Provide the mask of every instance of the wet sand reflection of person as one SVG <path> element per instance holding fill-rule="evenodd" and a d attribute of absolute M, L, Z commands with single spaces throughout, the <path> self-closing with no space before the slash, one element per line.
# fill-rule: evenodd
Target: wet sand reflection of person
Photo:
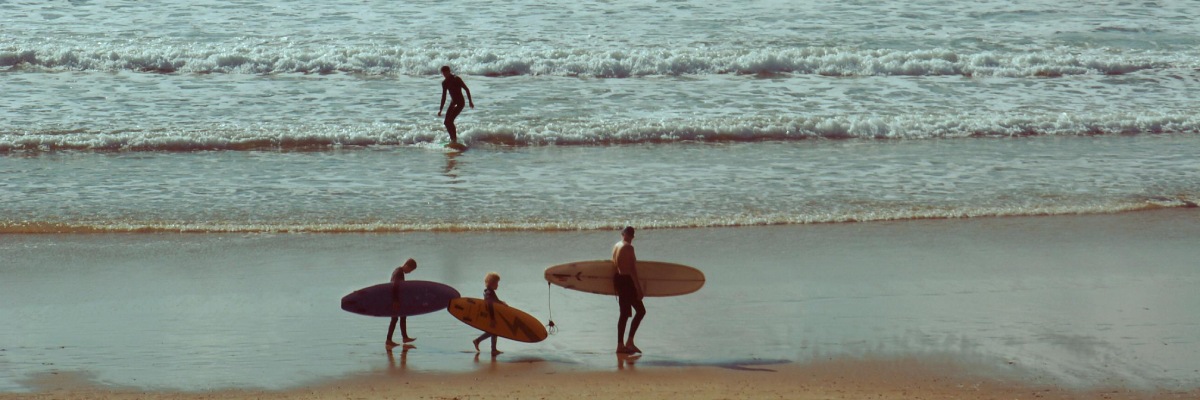
<path fill-rule="evenodd" d="M 625 370 L 627 369 L 632 371 L 636 370 L 636 361 L 640 358 L 640 354 L 631 354 L 617 353 L 617 358 L 618 364 L 617 366 L 618 370 Z"/>
<path fill-rule="evenodd" d="M 442 116 L 442 110 L 446 103 L 447 92 L 451 98 L 450 107 L 446 110 L 445 125 L 448 132 L 451 143 L 457 143 L 457 129 L 454 122 L 456 118 L 462 111 L 467 103 L 473 110 L 474 106 L 470 90 L 462 79 L 458 76 L 452 74 L 449 66 L 442 66 L 440 70 L 442 74 L 445 78 L 442 82 L 442 93 L 438 116 Z M 466 103 L 464 103 L 463 91 L 466 91 Z"/>
<path fill-rule="evenodd" d="M 389 363 L 388 368 L 388 372 L 393 374 L 404 373 L 407 369 L 407 353 L 411 346 L 403 346 L 400 355 L 399 365 L 397 364 L 395 356 L 394 356 L 392 347 L 388 347 L 386 351 Z"/>

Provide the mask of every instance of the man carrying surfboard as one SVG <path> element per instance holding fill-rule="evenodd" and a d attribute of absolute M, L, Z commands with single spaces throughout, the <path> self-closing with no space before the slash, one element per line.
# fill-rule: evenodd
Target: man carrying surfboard
<path fill-rule="evenodd" d="M 438 116 L 442 116 L 442 109 L 446 103 L 447 92 L 451 98 L 451 102 L 447 111 L 445 121 L 445 126 L 449 134 L 450 140 L 452 144 L 457 144 L 457 131 L 454 122 L 456 118 L 464 108 L 464 102 L 463 91 L 465 91 L 467 103 L 473 110 L 474 106 L 471 96 L 470 90 L 462 79 L 458 76 L 452 74 L 449 66 L 442 66 L 440 70 L 442 74 L 445 78 L 442 82 L 442 93 Z"/>
<path fill-rule="evenodd" d="M 398 311 L 401 307 L 400 298 L 400 282 L 405 282 L 405 274 L 410 273 L 417 268 L 417 262 L 413 259 L 409 258 L 402 266 L 396 268 L 393 273 L 391 278 L 392 286 L 392 293 L 393 309 Z M 402 316 L 391 318 L 387 336 L 386 344 L 389 348 L 400 345 L 393 341 L 393 336 L 398 320 L 401 329 L 402 337 L 402 341 L 406 344 L 417 340 L 408 336 L 406 326 L 406 317 Z"/>
<path fill-rule="evenodd" d="M 628 226 L 621 231 L 622 241 L 617 243 L 613 249 L 612 258 L 614 269 L 614 286 L 618 295 L 620 314 L 618 326 L 618 339 L 616 353 L 621 354 L 641 353 L 640 349 L 634 344 L 634 337 L 641 322 L 645 315 L 645 310 L 643 302 L 644 293 L 636 268 L 637 260 L 632 242 L 634 238 L 635 228 Z M 630 325 L 628 340 L 625 340 L 626 323 L 631 315 L 631 309 L 637 312 Z"/>

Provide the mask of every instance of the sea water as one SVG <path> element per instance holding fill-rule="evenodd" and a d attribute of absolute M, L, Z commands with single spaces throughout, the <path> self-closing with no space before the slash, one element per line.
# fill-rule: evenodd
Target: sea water
<path fill-rule="evenodd" d="M 609 146 L 566 146 L 496 147 L 478 144 L 462 155 L 416 146 L 325 149 L 318 151 L 279 151 L 99 152 L 59 151 L 1 156 L 4 233 L 91 232 L 348 232 L 582 230 L 618 228 L 627 224 L 647 228 L 707 227 L 998 216 L 1102 213 L 1186 206 L 1200 195 L 1200 158 L 1195 157 L 1200 135 L 1159 135 L 911 140 L 880 142 L 862 140 L 734 143 L 670 143 Z"/>
<path fill-rule="evenodd" d="M 1195 203 L 1198 187 L 1196 96 L 1200 83 L 1200 27 L 1191 23 L 1189 2 L 974 2 L 970 4 L 761 1 L 737 2 L 460 2 L 441 4 L 326 2 L 133 2 L 83 1 L 32 3 L 0 2 L 0 164 L 3 231 L 370 231 L 444 229 L 590 229 L 628 224 L 665 227 L 742 225 L 970 216 L 1105 212 Z M 444 155 L 435 144 L 446 134 L 437 113 L 442 64 L 464 77 L 477 104 L 458 119 L 460 135 L 474 149 L 462 156 Z"/>
<path fill-rule="evenodd" d="M 311 1 L 86 1 L 25 2 L 0 0 L 0 232 L 7 243 L 24 243 L 32 233 L 185 232 L 215 234 L 454 232 L 591 232 L 631 225 L 647 228 L 685 228 L 1108 213 L 1192 206 L 1200 196 L 1200 118 L 1195 113 L 1200 80 L 1200 30 L 1191 1 L 982 1 L 978 2 L 622 1 L 315 2 Z M 436 145 L 446 137 L 438 109 L 443 64 L 464 78 L 476 103 L 458 118 L 459 136 L 472 149 L 457 155 Z M 16 269 L 0 253 L 0 268 Z"/>

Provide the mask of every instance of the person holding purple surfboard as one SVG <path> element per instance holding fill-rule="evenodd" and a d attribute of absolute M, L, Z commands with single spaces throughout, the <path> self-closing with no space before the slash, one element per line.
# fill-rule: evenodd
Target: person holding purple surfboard
<path fill-rule="evenodd" d="M 405 281 L 405 275 L 414 271 L 417 267 L 417 263 L 414 259 L 408 258 L 405 263 L 394 270 L 391 278 L 392 286 L 392 303 L 393 309 L 399 311 L 402 305 L 400 299 L 400 283 Z M 393 341 L 393 336 L 398 320 L 401 330 L 403 343 L 407 344 L 416 340 L 416 338 L 408 337 L 406 325 L 406 316 L 392 316 L 390 322 L 387 336 L 386 345 L 390 348 L 400 345 Z"/>
<path fill-rule="evenodd" d="M 407 280 L 406 275 L 417 269 L 417 262 L 410 258 L 394 270 L 389 282 L 376 284 L 356 290 L 341 299 L 341 308 L 345 311 L 361 315 L 377 317 L 385 317 L 390 319 L 387 336 L 385 343 L 389 349 L 401 345 L 393 340 L 396 326 L 400 325 L 401 342 L 407 346 L 416 339 L 407 333 L 407 317 L 425 314 L 445 309 L 450 300 L 461 297 L 458 291 L 451 287 L 442 283 L 419 280 Z"/>

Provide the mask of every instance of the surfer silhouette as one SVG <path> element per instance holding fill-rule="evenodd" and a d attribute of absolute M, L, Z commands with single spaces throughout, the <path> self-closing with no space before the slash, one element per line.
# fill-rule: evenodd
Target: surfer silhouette
<path fill-rule="evenodd" d="M 451 143 L 457 143 L 457 130 L 454 122 L 456 118 L 462 111 L 467 103 L 473 110 L 474 106 L 471 96 L 470 90 L 462 79 L 456 75 L 453 75 L 449 66 L 442 66 L 440 70 L 442 74 L 445 78 L 442 82 L 442 93 L 438 116 L 442 116 L 442 109 L 446 104 L 447 93 L 449 93 L 451 100 L 449 107 L 446 111 L 445 126 L 449 134 Z M 466 92 L 466 104 L 464 104 L 463 90 Z"/>
<path fill-rule="evenodd" d="M 393 309 L 398 310 L 401 308 L 400 297 L 400 287 L 399 283 L 405 281 L 405 275 L 411 272 L 417 268 L 417 262 L 413 259 L 409 258 L 402 266 L 396 268 L 391 276 L 392 287 Z M 389 326 L 386 343 L 389 348 L 400 345 L 393 341 L 393 335 L 398 321 L 400 326 L 402 335 L 402 341 L 406 344 L 417 340 L 408 336 L 406 326 L 406 317 L 402 316 L 398 317 L 392 317 Z"/>
<path fill-rule="evenodd" d="M 632 242 L 634 238 L 635 228 L 628 226 L 621 231 L 622 241 L 617 243 L 613 248 L 612 259 L 614 267 L 614 285 L 618 294 L 620 313 L 618 328 L 618 339 L 616 353 L 621 354 L 628 354 L 641 353 L 640 349 L 634 344 L 634 337 L 641 322 L 645 315 L 645 310 L 643 302 L 644 292 L 637 272 L 635 251 Z M 626 323 L 632 314 L 631 309 L 637 312 L 629 326 L 628 341 L 625 340 Z"/>
<path fill-rule="evenodd" d="M 496 322 L 495 312 L 493 306 L 494 303 L 507 304 L 497 298 L 496 291 L 500 278 L 496 272 L 486 274 L 485 281 L 484 299 L 486 302 L 493 328 Z M 492 356 L 503 353 L 497 349 L 497 336 L 486 332 L 472 341 L 475 347 L 476 353 L 480 353 L 479 345 L 482 341 L 490 338 L 491 342 Z"/>

